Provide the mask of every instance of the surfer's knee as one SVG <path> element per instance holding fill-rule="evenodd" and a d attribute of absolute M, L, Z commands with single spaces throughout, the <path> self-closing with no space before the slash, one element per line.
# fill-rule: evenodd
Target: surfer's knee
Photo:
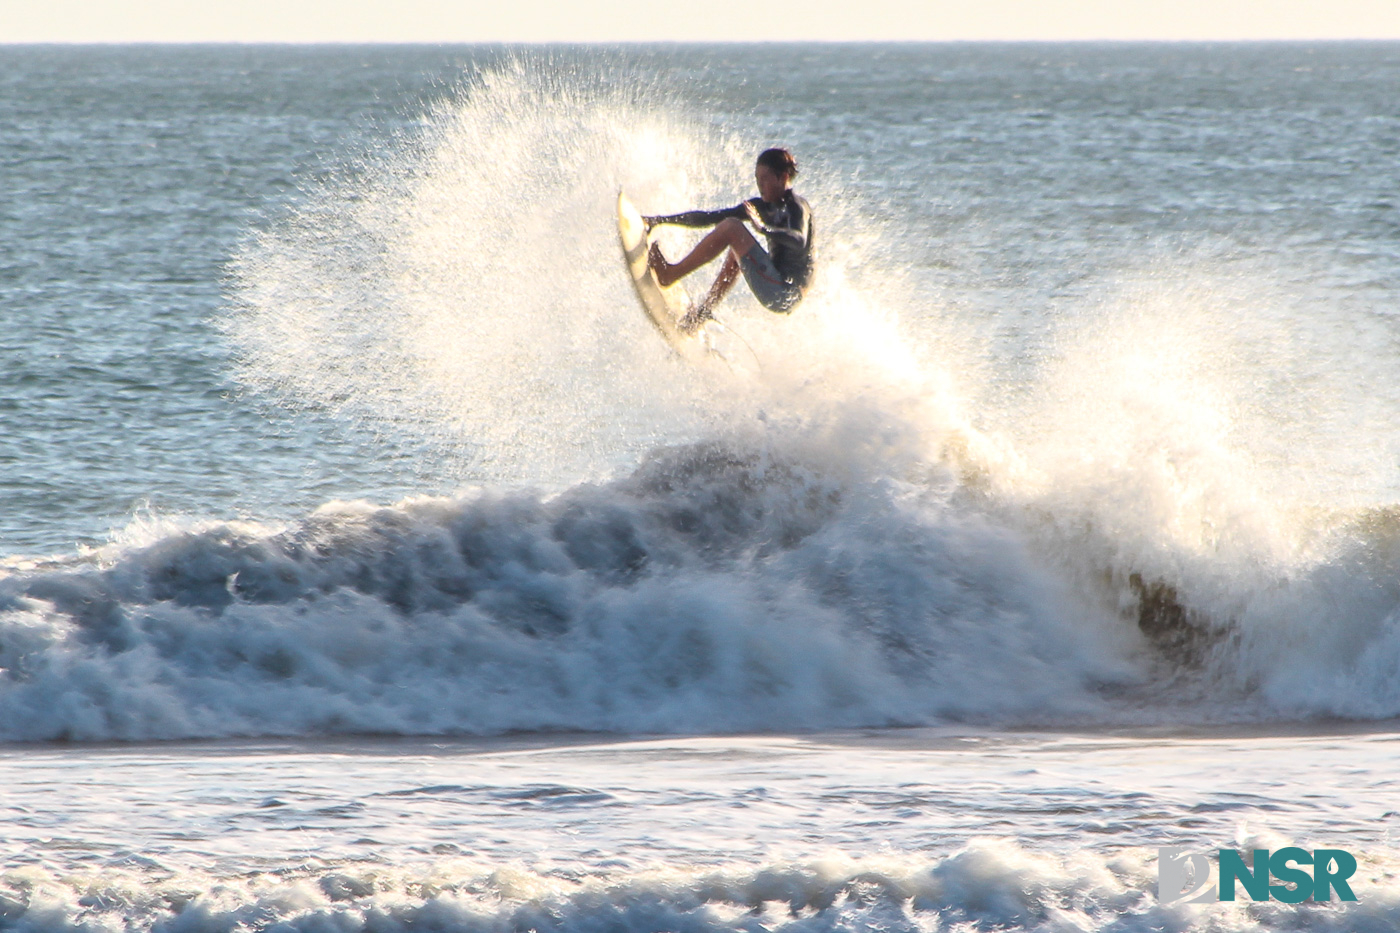
<path fill-rule="evenodd" d="M 719 222 L 716 228 L 736 251 L 741 255 L 747 252 L 748 247 L 755 242 L 742 221 L 736 218 L 728 217 Z"/>

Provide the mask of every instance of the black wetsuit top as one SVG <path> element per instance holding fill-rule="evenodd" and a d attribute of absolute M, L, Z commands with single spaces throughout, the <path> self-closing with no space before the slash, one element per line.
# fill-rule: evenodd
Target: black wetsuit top
<path fill-rule="evenodd" d="M 753 206 L 764 223 L 760 231 L 767 240 L 769 254 L 777 270 L 790 283 L 805 290 L 809 282 L 814 268 L 814 231 L 811 208 L 807 201 L 788 188 L 779 203 L 769 204 L 760 197 L 749 199 L 746 203 Z M 655 224 L 667 223 L 690 227 L 712 226 L 729 217 L 747 221 L 748 215 L 742 203 L 731 208 L 712 211 L 695 210 L 673 215 L 649 218 Z"/>

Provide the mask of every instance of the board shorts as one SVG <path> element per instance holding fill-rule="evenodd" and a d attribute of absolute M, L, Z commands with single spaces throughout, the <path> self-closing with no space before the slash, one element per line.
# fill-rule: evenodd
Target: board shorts
<path fill-rule="evenodd" d="M 785 279 L 777 270 L 768 253 L 759 244 L 755 244 L 740 258 L 740 266 L 744 277 L 755 298 L 768 310 L 778 313 L 788 313 L 804 298 L 801 288 Z"/>

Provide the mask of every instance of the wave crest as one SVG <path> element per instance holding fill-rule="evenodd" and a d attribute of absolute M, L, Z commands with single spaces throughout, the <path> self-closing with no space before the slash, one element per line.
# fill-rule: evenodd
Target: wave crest
<path fill-rule="evenodd" d="M 515 730 L 730 731 L 929 723 L 951 718 L 1036 720 L 1105 714 L 1100 689 L 1134 678 L 1113 636 L 1116 621 L 1088 611 L 1026 552 L 1018 537 L 955 501 L 956 483 L 865 482 L 765 448 L 710 443 L 665 449 L 627 476 L 558 494 L 479 491 L 454 499 L 413 499 L 392 507 L 337 502 L 282 530 L 226 523 L 169 534 L 116 553 L 105 567 L 83 564 L 12 576 L 0 582 L 5 601 L 0 708 L 6 739 L 131 739 L 338 732 L 493 733 Z"/>

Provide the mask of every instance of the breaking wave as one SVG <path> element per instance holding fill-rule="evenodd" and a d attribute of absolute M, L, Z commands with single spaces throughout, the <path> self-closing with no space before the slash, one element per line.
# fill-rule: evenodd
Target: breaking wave
<path fill-rule="evenodd" d="M 661 868 L 614 877 L 567 877 L 526 868 L 474 865 L 469 860 L 444 858 L 428 866 L 319 865 L 219 881 L 147 868 L 59 878 L 37 869 L 15 870 L 0 878 L 0 923 L 26 932 L 188 930 L 384 931 L 441 930 L 476 933 L 526 929 L 554 933 L 685 931 L 689 933 L 814 933 L 835 929 L 859 931 L 1013 930 L 1017 931 L 1298 930 L 1388 930 L 1400 921 L 1400 900 L 1380 883 L 1358 885 L 1359 903 L 1286 905 L 1276 902 L 1172 906 L 1156 902 L 1154 852 L 1130 848 L 1114 856 L 1085 853 L 1071 858 L 1035 853 L 1006 841 L 980 841 L 942 859 L 912 856 L 857 860 L 838 855 L 801 862 L 710 868 Z"/>
<path fill-rule="evenodd" d="M 1262 578 L 1254 592 L 1185 589 L 1126 566 L 1084 564 L 1108 548 L 1101 534 L 1080 526 L 1071 552 L 1047 551 L 1057 532 L 1033 512 L 996 502 L 956 471 L 933 461 L 902 477 L 883 473 L 889 437 L 878 432 L 861 449 L 855 429 L 838 433 L 840 456 L 814 457 L 834 438 L 805 436 L 786 449 L 754 438 L 665 448 L 627 475 L 554 494 L 488 489 L 385 506 L 335 502 L 284 528 L 243 524 L 133 527 L 128 540 L 89 557 L 12 570 L 0 583 L 0 736 L 7 740 L 130 739 L 343 733 L 486 734 L 519 731 L 714 732 L 971 722 L 1012 724 L 1132 723 L 1343 716 L 1380 719 L 1400 713 L 1391 559 L 1374 566 L 1377 543 L 1396 539 L 1394 518 L 1371 514 L 1363 542 L 1300 575 Z"/>
<path fill-rule="evenodd" d="M 1016 536 L 956 502 L 958 484 L 852 480 L 820 465 L 755 449 L 713 443 L 666 450 L 620 480 L 578 486 L 560 495 L 483 490 L 455 499 L 421 499 L 386 507 L 336 502 L 284 530 L 227 524 L 181 530 L 153 529 L 154 541 L 120 548 L 98 563 L 17 573 L 0 582 L 5 603 L 0 716 L 6 739 L 128 739 L 339 732 L 494 733 L 513 730 L 720 731 L 925 723 L 946 718 L 1038 720 L 1108 714 L 1100 690 L 1130 678 L 1111 616 L 1082 613 L 1082 601 L 1039 566 Z"/>

